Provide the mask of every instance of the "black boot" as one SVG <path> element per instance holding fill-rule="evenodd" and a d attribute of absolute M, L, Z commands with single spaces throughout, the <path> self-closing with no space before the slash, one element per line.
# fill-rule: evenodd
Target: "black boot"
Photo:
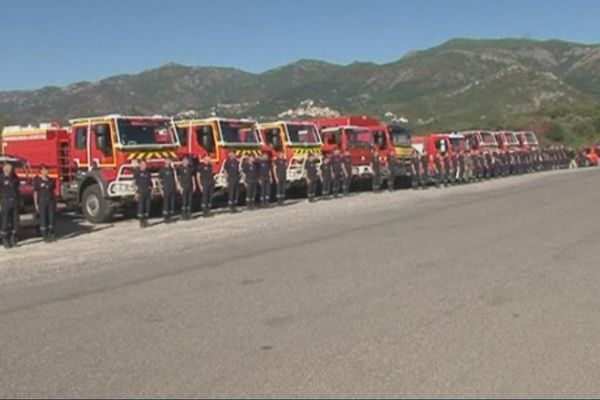
<path fill-rule="evenodd" d="M 11 247 L 9 238 L 7 236 L 3 236 L 3 244 L 6 249 L 10 249 L 10 247 Z"/>
<path fill-rule="evenodd" d="M 18 239 L 16 235 L 16 234 L 13 233 L 10 238 L 10 243 L 11 247 L 17 247 L 18 243 Z"/>
<path fill-rule="evenodd" d="M 139 224 L 140 228 L 145 228 L 146 226 L 145 220 L 142 218 L 140 219 L 139 220 Z"/>

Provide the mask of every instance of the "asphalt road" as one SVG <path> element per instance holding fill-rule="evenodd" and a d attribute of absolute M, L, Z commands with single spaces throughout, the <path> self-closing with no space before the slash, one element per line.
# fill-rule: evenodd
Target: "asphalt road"
<path fill-rule="evenodd" d="M 280 209 L 250 212 L 155 227 L 142 234 L 130 220 L 99 231 L 49 245 L 34 242 L 0 255 L 0 396 L 5 397 L 168 397 L 363 397 L 600 397 L 600 212 L 600 170 L 582 170 L 545 173 L 440 190 L 365 193 L 337 201 L 323 201 L 313 205 L 301 201 Z"/>

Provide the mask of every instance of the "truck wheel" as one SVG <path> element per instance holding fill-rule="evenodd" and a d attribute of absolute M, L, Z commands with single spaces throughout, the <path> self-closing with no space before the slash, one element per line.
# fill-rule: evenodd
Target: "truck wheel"
<path fill-rule="evenodd" d="M 112 218 L 113 210 L 109 203 L 102 195 L 100 188 L 97 183 L 86 188 L 83 193 L 81 206 L 84 217 L 89 221 L 93 223 L 101 223 L 108 222 Z"/>

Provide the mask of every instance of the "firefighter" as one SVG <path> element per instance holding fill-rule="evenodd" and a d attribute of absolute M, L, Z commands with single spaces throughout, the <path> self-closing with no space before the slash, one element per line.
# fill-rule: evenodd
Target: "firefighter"
<path fill-rule="evenodd" d="M 173 222 L 172 218 L 174 214 L 175 208 L 176 191 L 180 188 L 173 166 L 171 158 L 166 158 L 164 167 L 160 169 L 159 174 L 160 188 L 160 192 L 163 199 L 163 219 L 166 224 Z"/>
<path fill-rule="evenodd" d="M 412 153 L 411 163 L 412 181 L 412 185 L 413 189 L 417 189 L 420 185 L 423 186 L 422 182 L 421 165 L 421 160 L 418 152 L 415 148 Z"/>
<path fill-rule="evenodd" d="M 465 171 L 466 167 L 466 159 L 464 150 L 461 148 L 458 153 L 457 160 L 457 182 L 461 184 L 467 183 L 466 182 L 467 176 Z"/>
<path fill-rule="evenodd" d="M 193 193 L 197 190 L 194 167 L 190 163 L 189 157 L 185 156 L 182 160 L 182 164 L 178 170 L 178 177 L 182 199 L 182 219 L 187 220 L 191 219 Z"/>
<path fill-rule="evenodd" d="M 212 161 L 209 155 L 206 155 L 202 163 L 199 164 L 197 170 L 197 176 L 198 186 L 202 192 L 201 201 L 202 212 L 204 217 L 210 216 L 211 212 L 212 200 L 214 188 L 214 178 L 212 168 Z"/>
<path fill-rule="evenodd" d="M 344 176 L 340 152 L 337 148 L 333 154 L 331 160 L 332 184 L 332 189 L 333 197 L 336 198 L 339 196 L 340 188 Z"/>
<path fill-rule="evenodd" d="M 40 170 L 41 174 L 35 177 L 33 184 L 34 188 L 34 200 L 35 208 L 40 220 L 40 230 L 42 237 L 45 242 L 50 242 L 54 240 L 54 217 L 56 204 L 55 193 L 55 183 L 48 175 L 48 166 L 42 165 Z"/>
<path fill-rule="evenodd" d="M 14 172 L 12 164 L 4 163 L 2 174 L 0 174 L 0 186 L 2 217 L 2 237 L 5 248 L 13 247 L 17 245 L 18 237 L 17 239 L 19 224 L 19 213 L 20 191 L 19 193 L 20 180 Z"/>
<path fill-rule="evenodd" d="M 134 185 L 135 199 L 137 202 L 137 215 L 141 229 L 148 226 L 148 218 L 151 204 L 152 184 L 151 172 L 147 170 L 147 163 L 145 160 L 141 160 L 134 173 Z"/>
<path fill-rule="evenodd" d="M 373 172 L 372 183 L 372 190 L 377 193 L 380 189 L 382 181 L 381 162 L 379 154 L 374 147 L 371 154 L 371 167 Z"/>
<path fill-rule="evenodd" d="M 389 191 L 394 191 L 395 187 L 395 181 L 397 172 L 398 162 L 394 149 L 393 148 L 388 152 L 386 161 L 388 168 L 387 185 Z"/>
<path fill-rule="evenodd" d="M 306 170 L 307 192 L 307 197 L 309 202 L 313 202 L 315 199 L 315 195 L 318 176 L 318 173 L 314 154 L 310 153 L 308 157 L 305 162 Z"/>
<path fill-rule="evenodd" d="M 278 204 L 280 205 L 284 204 L 286 187 L 287 172 L 287 168 L 285 154 L 286 153 L 280 152 L 274 163 L 274 171 L 273 175 L 275 179 L 276 187 L 276 196 Z"/>
<path fill-rule="evenodd" d="M 344 178 L 343 189 L 344 195 L 348 195 L 352 181 L 352 166 L 350 152 L 346 151 L 343 157 L 342 164 L 343 168 Z"/>
<path fill-rule="evenodd" d="M 428 187 L 430 174 L 430 157 L 425 149 L 424 148 L 423 152 L 420 157 L 421 161 L 421 178 L 420 180 L 422 189 L 426 189 Z"/>
<path fill-rule="evenodd" d="M 431 156 L 429 157 L 434 159 L 433 160 L 433 169 L 435 172 L 435 186 L 439 188 L 442 182 L 443 178 L 444 171 L 443 166 L 443 161 L 441 156 L 439 152 L 437 153 L 436 153 L 435 157 Z"/>
<path fill-rule="evenodd" d="M 447 187 L 450 183 L 451 176 L 452 172 L 451 163 L 451 158 L 449 152 L 447 152 L 443 154 L 443 164 L 444 176 L 443 181 L 444 179 L 444 185 Z"/>
<path fill-rule="evenodd" d="M 245 157 L 242 163 L 243 181 L 246 193 L 246 205 L 248 209 L 253 209 L 254 207 L 257 194 L 257 190 L 258 170 L 259 166 L 255 158 L 252 155 L 248 157 Z"/>
<path fill-rule="evenodd" d="M 273 181 L 271 161 L 269 155 L 265 153 L 259 161 L 260 189 L 261 187 L 260 198 L 262 207 L 268 207 L 269 205 L 271 190 L 271 186 Z"/>
<path fill-rule="evenodd" d="M 322 196 L 326 198 L 330 196 L 331 191 L 332 179 L 332 171 L 331 162 L 329 157 L 325 156 L 321 165 L 320 170 L 321 168 L 320 174 L 322 190 Z"/>
<path fill-rule="evenodd" d="M 228 205 L 231 212 L 235 213 L 237 208 L 239 193 L 240 171 L 239 172 L 240 167 L 239 162 L 235 156 L 234 152 L 229 152 L 228 158 L 225 162 L 224 167 L 227 183 L 228 201 Z"/>
<path fill-rule="evenodd" d="M 450 182 L 451 184 L 460 183 L 459 178 L 458 180 L 459 168 L 459 151 L 455 148 L 450 158 L 450 165 L 452 172 L 450 176 Z"/>

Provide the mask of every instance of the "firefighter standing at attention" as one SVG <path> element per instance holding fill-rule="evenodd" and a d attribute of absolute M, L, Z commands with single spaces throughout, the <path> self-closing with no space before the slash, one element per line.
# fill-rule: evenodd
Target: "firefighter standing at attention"
<path fill-rule="evenodd" d="M 152 189 L 152 180 L 150 171 L 147 170 L 147 163 L 145 160 L 141 160 L 134 173 L 134 185 L 135 199 L 137 202 L 137 215 L 141 228 L 144 228 L 148 226 L 148 218 L 150 210 Z"/>
<path fill-rule="evenodd" d="M 55 192 L 55 183 L 48 175 L 48 167 L 42 164 L 40 171 L 40 175 L 35 177 L 33 182 L 34 188 L 34 201 L 36 212 L 38 213 L 40 221 L 40 230 L 42 237 L 45 242 L 50 242 L 54 240 L 54 218 L 56 205 Z"/>
<path fill-rule="evenodd" d="M 282 152 L 280 152 L 274 163 L 274 175 L 276 186 L 276 195 L 278 204 L 281 205 L 284 203 L 286 186 L 287 170 L 285 154 Z"/>
<path fill-rule="evenodd" d="M 352 181 L 352 166 L 350 152 L 346 151 L 343 157 L 343 161 L 344 181 L 344 186 L 343 191 L 346 196 L 349 192 Z"/>
<path fill-rule="evenodd" d="M 421 161 L 419 153 L 415 148 L 412 152 L 411 163 L 412 181 L 412 185 L 413 189 L 417 189 L 420 185 L 423 186 L 422 180 L 421 167 Z"/>
<path fill-rule="evenodd" d="M 307 194 L 308 201 L 313 203 L 315 196 L 318 174 L 315 157 L 311 152 L 305 162 L 306 168 Z"/>
<path fill-rule="evenodd" d="M 331 190 L 332 176 L 332 172 L 331 163 L 329 157 L 324 157 L 321 165 L 321 169 L 320 174 L 322 186 L 322 195 L 326 198 L 330 197 Z"/>
<path fill-rule="evenodd" d="M 173 222 L 172 218 L 174 214 L 175 208 L 176 193 L 179 188 L 179 184 L 170 158 L 166 158 L 164 167 L 160 169 L 159 173 L 160 189 L 161 195 L 163 199 L 163 219 L 166 224 Z"/>
<path fill-rule="evenodd" d="M 224 167 L 227 181 L 228 203 L 231 212 L 236 212 L 239 194 L 240 168 L 239 162 L 233 152 L 229 152 L 228 158 L 225 162 Z"/>
<path fill-rule="evenodd" d="M 248 209 L 253 209 L 255 202 L 257 194 L 258 164 L 255 159 L 251 154 L 250 156 L 244 158 L 242 165 L 243 179 L 243 183 L 245 188 L 246 196 L 246 205 Z"/>
<path fill-rule="evenodd" d="M 395 182 L 397 171 L 397 159 L 394 148 L 387 153 L 387 161 L 386 159 L 388 169 L 387 184 L 389 191 L 394 191 L 395 187 Z"/>
<path fill-rule="evenodd" d="M 261 206 L 267 208 L 269 205 L 271 190 L 271 185 L 273 181 L 272 172 L 272 168 L 271 161 L 268 154 L 264 153 L 260 159 L 259 164 L 260 186 L 260 194 Z"/>
<path fill-rule="evenodd" d="M 182 164 L 178 170 L 178 176 L 182 200 L 182 219 L 187 220 L 191 219 L 192 205 L 193 194 L 197 189 L 196 184 L 196 180 L 194 179 L 195 173 L 194 167 L 190 165 L 189 157 L 185 156 L 182 160 Z"/>
<path fill-rule="evenodd" d="M 204 217 L 208 217 L 211 213 L 212 200 L 214 188 L 214 178 L 212 168 L 212 161 L 209 155 L 206 155 L 202 163 L 199 164 L 197 172 L 198 185 L 202 193 L 201 199 L 201 203 L 202 211 Z"/>
<path fill-rule="evenodd" d="M 371 157 L 371 167 L 373 172 L 372 183 L 372 189 L 374 192 L 378 192 L 381 186 L 382 177 L 381 168 L 381 161 L 377 150 L 373 147 Z"/>
<path fill-rule="evenodd" d="M 6 163 L 3 167 L 2 174 L 0 174 L 0 188 L 2 215 L 2 237 L 5 248 L 13 247 L 17 245 L 17 238 L 19 223 L 19 207 L 20 195 L 19 191 L 20 181 L 14 172 L 12 164 Z"/>
<path fill-rule="evenodd" d="M 340 152 L 337 148 L 333 153 L 331 160 L 332 184 L 332 189 L 333 197 L 336 198 L 338 197 L 340 190 L 340 186 L 344 177 L 344 176 Z"/>

